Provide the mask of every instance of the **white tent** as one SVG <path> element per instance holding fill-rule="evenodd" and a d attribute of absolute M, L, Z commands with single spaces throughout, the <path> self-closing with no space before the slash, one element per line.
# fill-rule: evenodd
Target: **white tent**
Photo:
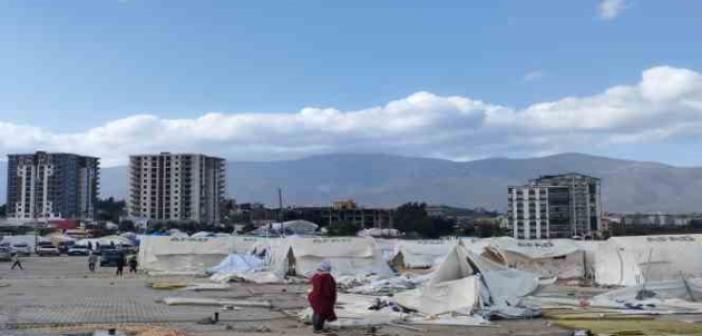
<path fill-rule="evenodd" d="M 518 240 L 508 237 L 501 237 L 490 240 L 482 255 L 505 266 L 522 270 L 537 274 L 545 278 L 555 278 L 564 279 L 581 278 L 585 276 L 585 253 L 574 241 L 565 239 L 543 240 Z"/>
<path fill-rule="evenodd" d="M 468 313 L 472 313 L 477 310 L 500 312 L 505 315 L 524 315 L 524 311 L 518 309 L 520 298 L 533 292 L 538 286 L 538 276 L 530 273 L 504 267 L 473 253 L 461 243 L 458 243 L 449 253 L 428 282 L 420 288 L 395 294 L 396 301 L 403 306 L 430 315 L 435 315 L 455 311 L 462 311 Z"/>
<path fill-rule="evenodd" d="M 270 247 L 270 252 L 267 256 L 271 271 L 281 278 L 286 275 L 293 274 L 309 277 L 314 274 L 321 261 L 328 260 L 332 265 L 332 272 L 335 276 L 350 275 L 362 275 L 375 274 L 383 276 L 391 275 L 392 271 L 384 260 L 380 251 L 374 240 L 369 238 L 348 237 L 330 238 L 313 238 L 294 237 L 281 239 L 271 239 L 268 243 Z"/>
<path fill-rule="evenodd" d="M 152 274 L 203 274 L 205 270 L 216 265 L 233 251 L 234 240 L 230 237 L 211 237 L 199 238 L 164 236 L 141 236 L 138 261 L 141 268 Z"/>
<path fill-rule="evenodd" d="M 401 267 L 410 269 L 415 268 L 429 268 L 439 264 L 457 242 L 456 240 L 400 240 L 397 244 L 394 256 L 392 260 L 392 264 L 397 267 Z"/>
<path fill-rule="evenodd" d="M 605 285 L 617 285 L 628 286 L 637 285 L 652 281 L 675 280 L 684 277 L 702 277 L 702 235 L 663 235 L 659 236 L 647 236 L 613 237 L 601 245 L 595 256 L 595 279 L 598 284 Z"/>

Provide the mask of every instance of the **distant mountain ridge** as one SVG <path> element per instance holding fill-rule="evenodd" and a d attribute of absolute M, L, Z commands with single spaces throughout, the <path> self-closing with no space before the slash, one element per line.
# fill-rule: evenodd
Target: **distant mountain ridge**
<path fill-rule="evenodd" d="M 603 199 L 606 211 L 627 212 L 702 212 L 702 168 L 681 168 L 654 162 L 633 161 L 572 153 L 537 158 L 519 159 L 495 158 L 464 162 L 425 158 L 406 157 L 381 154 L 336 154 L 315 156 L 294 160 L 267 162 L 245 162 L 229 161 L 227 167 L 227 194 L 241 202 L 258 201 L 273 205 L 277 203 L 277 188 L 283 188 L 285 205 L 327 205 L 333 200 L 350 198 L 365 206 L 396 206 L 408 201 L 416 201 L 460 207 L 480 207 L 504 211 L 506 206 L 506 186 L 526 183 L 530 179 L 541 175 L 577 172 L 602 178 L 603 184 Z M 101 197 L 124 198 L 127 194 L 127 167 L 113 167 L 101 169 Z M 0 165 L 0 188 L 6 189 L 6 164 Z"/>

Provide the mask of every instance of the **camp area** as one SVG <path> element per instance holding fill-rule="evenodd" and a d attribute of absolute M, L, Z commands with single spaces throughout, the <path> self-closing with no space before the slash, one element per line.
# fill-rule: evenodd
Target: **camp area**
<path fill-rule="evenodd" d="M 308 282 L 323 262 L 329 265 L 337 286 L 336 321 L 327 324 L 338 335 L 501 335 L 644 334 L 695 335 L 702 331 L 697 325 L 702 318 L 702 235 L 676 235 L 615 237 L 604 241 L 552 240 L 517 240 L 509 237 L 479 238 L 462 237 L 428 240 L 378 239 L 370 237 L 250 236 L 199 233 L 191 235 L 175 232 L 170 235 L 142 235 L 129 239 L 119 236 L 74 240 L 74 244 L 129 246 L 137 251 L 138 272 L 115 277 L 113 267 L 101 267 L 95 272 L 87 271 L 87 257 L 25 257 L 23 271 L 0 270 L 0 322 L 5 330 L 52 331 L 72 332 L 89 325 L 104 329 L 119 323 L 124 331 L 147 326 L 178 335 L 213 335 L 250 334 L 309 335 L 311 312 L 307 300 Z M 68 239 L 58 235 L 44 238 L 59 242 Z"/>

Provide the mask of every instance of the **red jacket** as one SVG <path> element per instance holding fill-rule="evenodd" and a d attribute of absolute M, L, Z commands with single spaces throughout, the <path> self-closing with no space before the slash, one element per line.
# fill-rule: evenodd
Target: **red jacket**
<path fill-rule="evenodd" d="M 334 305 L 336 302 L 337 297 L 336 290 L 336 284 L 332 275 L 328 273 L 317 273 L 311 278 L 310 282 L 312 286 L 312 290 L 308 295 L 308 299 L 314 312 L 321 317 L 328 321 L 333 321 L 337 319 L 334 311 Z"/>

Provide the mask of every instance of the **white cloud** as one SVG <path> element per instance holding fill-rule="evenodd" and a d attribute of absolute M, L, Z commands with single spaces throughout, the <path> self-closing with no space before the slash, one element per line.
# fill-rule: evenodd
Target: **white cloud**
<path fill-rule="evenodd" d="M 129 154 L 166 151 L 197 151 L 239 160 L 272 160 L 335 152 L 378 152 L 459 159 L 511 155 L 531 155 L 569 151 L 579 151 L 621 144 L 637 144 L 669 141 L 677 139 L 698 139 L 702 134 L 702 75 L 695 71 L 667 66 L 645 69 L 638 83 L 612 87 L 596 95 L 581 97 L 565 97 L 560 100 L 541 102 L 522 108 L 509 107 L 460 96 L 442 96 L 427 92 L 419 92 L 383 105 L 352 111 L 345 111 L 333 108 L 306 107 L 295 113 L 208 113 L 192 119 L 168 119 L 150 115 L 137 115 L 115 120 L 87 130 L 73 133 L 58 132 L 34 126 L 0 122 L 0 153 L 23 152 L 38 150 L 63 151 L 101 156 L 105 166 L 125 164 Z"/>
<path fill-rule="evenodd" d="M 622 11 L 626 8 L 625 0 L 601 0 L 599 4 L 599 16 L 604 20 L 612 20 L 619 16 Z"/>
<path fill-rule="evenodd" d="M 539 70 L 535 70 L 527 73 L 523 76 L 522 80 L 525 82 L 531 82 L 541 80 L 545 75 L 544 71 Z"/>

